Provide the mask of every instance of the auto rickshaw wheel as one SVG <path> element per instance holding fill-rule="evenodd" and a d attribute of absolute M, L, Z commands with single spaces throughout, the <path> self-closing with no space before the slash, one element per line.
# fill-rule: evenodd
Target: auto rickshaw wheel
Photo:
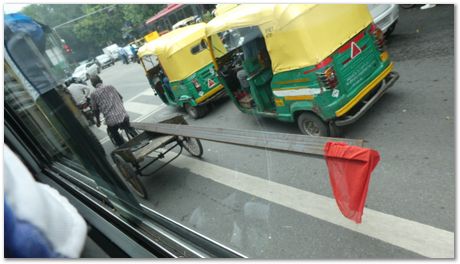
<path fill-rule="evenodd" d="M 192 156 L 197 157 L 201 157 L 203 153 L 203 148 L 200 140 L 195 138 L 184 137 L 181 141 L 181 145 L 185 148 L 185 150 L 189 152 Z"/>
<path fill-rule="evenodd" d="M 140 197 L 144 199 L 147 199 L 148 195 L 146 190 L 132 166 L 125 161 L 118 155 L 113 155 L 112 158 L 123 177 L 123 180 L 128 183 L 128 184 L 135 193 Z"/>
<path fill-rule="evenodd" d="M 328 125 L 317 116 L 314 114 L 309 112 L 305 112 L 301 114 L 300 114 L 298 118 L 297 119 L 297 123 L 299 128 L 302 133 L 311 136 L 322 136 L 327 137 L 330 133 Z"/>
<path fill-rule="evenodd" d="M 208 110 L 206 105 L 196 106 L 192 106 L 188 103 L 184 105 L 184 107 L 186 111 L 193 119 L 197 119 L 203 116 L 207 113 L 207 109 Z"/>
<path fill-rule="evenodd" d="M 329 136 L 332 137 L 342 137 L 343 133 L 343 128 L 338 126 L 333 122 L 331 121 L 329 124 Z"/>

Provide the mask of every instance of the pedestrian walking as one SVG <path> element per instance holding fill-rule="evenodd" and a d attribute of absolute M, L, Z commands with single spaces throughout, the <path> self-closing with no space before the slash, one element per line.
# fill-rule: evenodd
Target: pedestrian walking
<path fill-rule="evenodd" d="M 128 58 L 128 54 L 127 53 L 124 49 L 125 48 L 120 48 L 119 51 L 119 55 L 120 55 L 123 62 L 123 64 L 129 64 Z"/>

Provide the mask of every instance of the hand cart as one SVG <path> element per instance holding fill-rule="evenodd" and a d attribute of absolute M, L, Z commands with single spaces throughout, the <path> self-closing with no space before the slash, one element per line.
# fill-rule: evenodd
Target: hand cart
<path fill-rule="evenodd" d="M 203 149 L 199 139 L 145 131 L 130 139 L 129 141 L 115 149 L 111 154 L 112 159 L 122 175 L 124 180 L 133 190 L 136 194 L 147 200 L 147 193 L 145 188 L 138 176 L 150 176 L 167 165 L 181 154 L 183 149 L 190 153 L 193 157 L 201 157 L 203 153 Z M 178 149 L 174 156 L 153 171 L 146 174 L 144 173 L 145 169 L 158 160 L 165 158 L 165 154 L 176 148 Z M 159 123 L 188 125 L 181 114 L 172 118 L 159 122 Z M 152 160 L 145 159 L 148 155 Z"/>

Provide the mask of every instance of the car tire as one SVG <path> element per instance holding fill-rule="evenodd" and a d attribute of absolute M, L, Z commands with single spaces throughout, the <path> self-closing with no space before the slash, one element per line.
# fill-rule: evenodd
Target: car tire
<path fill-rule="evenodd" d="M 317 136 L 328 137 L 330 134 L 329 128 L 327 124 L 323 121 L 316 115 L 314 113 L 308 112 L 304 112 L 298 116 L 297 121 L 298 126 L 301 133 L 306 135 L 313 136 Z"/>
<path fill-rule="evenodd" d="M 416 5 L 414 4 L 399 4 L 400 7 L 404 9 L 409 9 L 414 7 Z"/>
<path fill-rule="evenodd" d="M 395 29 L 397 22 L 396 20 L 392 25 L 390 25 L 385 33 L 385 37 L 388 37 Z"/>

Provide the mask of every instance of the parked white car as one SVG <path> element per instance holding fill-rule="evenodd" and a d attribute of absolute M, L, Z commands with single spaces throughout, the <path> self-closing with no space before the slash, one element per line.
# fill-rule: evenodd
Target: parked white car
<path fill-rule="evenodd" d="M 96 61 L 100 64 L 101 68 L 103 69 L 112 65 L 114 65 L 115 62 L 114 61 L 109 55 L 105 54 L 102 54 L 96 57 Z"/>
<path fill-rule="evenodd" d="M 375 22 L 380 29 L 384 32 L 386 36 L 390 35 L 395 28 L 399 17 L 399 6 L 396 4 L 368 4 L 368 8 Z"/>
<path fill-rule="evenodd" d="M 74 77 L 84 81 L 88 80 L 90 77 L 91 76 L 96 75 L 101 72 L 100 71 L 100 70 L 96 63 L 84 63 L 77 67 L 72 75 L 72 77 Z"/>

